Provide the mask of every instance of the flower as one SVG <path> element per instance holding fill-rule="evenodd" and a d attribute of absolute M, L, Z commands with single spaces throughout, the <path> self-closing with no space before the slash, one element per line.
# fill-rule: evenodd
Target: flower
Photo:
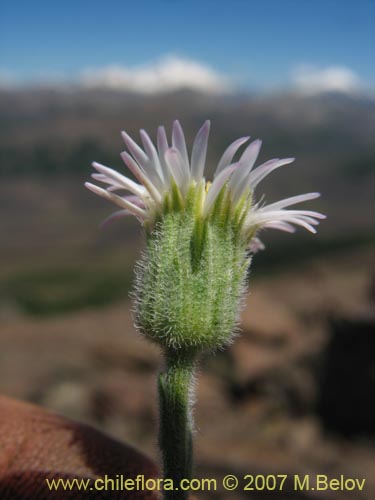
<path fill-rule="evenodd" d="M 121 157 L 138 183 L 110 168 L 94 162 L 94 179 L 106 185 L 106 189 L 90 183 L 85 184 L 88 189 L 120 206 L 121 210 L 112 215 L 109 220 L 129 214 L 135 215 L 146 228 L 146 247 L 136 264 L 134 285 L 132 295 L 136 327 L 143 335 L 161 348 L 165 358 L 165 371 L 159 375 L 160 421 L 159 443 L 163 457 L 164 477 L 173 479 L 176 483 L 191 476 L 194 385 L 194 370 L 198 358 L 203 352 L 220 350 L 232 342 L 239 329 L 239 312 L 243 305 L 248 283 L 247 277 L 253 253 L 264 246 L 256 235 L 262 228 L 271 228 L 293 232 L 298 225 L 314 233 L 315 227 L 324 215 L 310 210 L 286 210 L 289 206 L 317 198 L 319 193 L 309 193 L 285 199 L 267 206 L 256 200 L 254 194 L 255 188 L 271 171 L 293 162 L 293 158 L 269 160 L 253 170 L 262 143 L 258 139 L 247 145 L 237 161 L 233 160 L 240 147 L 249 141 L 249 137 L 239 138 L 226 149 L 217 166 L 212 182 L 207 182 L 204 176 L 210 122 L 206 121 L 198 132 L 189 156 L 183 131 L 179 122 L 174 121 L 170 146 L 164 127 L 158 127 L 156 148 L 146 131 L 140 130 L 143 149 L 123 131 L 122 135 L 129 152 L 121 152 Z M 174 493 L 164 498 L 176 498 Z M 187 498 L 183 491 L 179 498 Z"/>
<path fill-rule="evenodd" d="M 293 162 L 294 158 L 272 159 L 253 169 L 261 147 L 261 141 L 257 139 L 248 144 L 237 161 L 233 160 L 240 147 L 249 141 L 250 137 L 244 137 L 236 140 L 226 149 L 217 165 L 212 182 L 206 181 L 204 173 L 210 124 L 207 120 L 196 135 L 191 152 L 190 160 L 183 131 L 177 119 L 173 124 L 171 145 L 169 145 L 165 128 L 160 126 L 157 132 L 157 143 L 156 147 L 145 130 L 140 131 L 143 149 L 125 132 L 121 133 L 129 152 L 125 151 L 121 153 L 121 158 L 138 182 L 134 181 L 120 173 L 97 162 L 91 164 L 97 172 L 91 175 L 95 180 L 107 185 L 105 189 L 89 182 L 84 185 L 96 194 L 118 205 L 121 209 L 110 216 L 105 222 L 130 214 L 135 216 L 147 227 L 152 228 L 165 212 L 176 210 L 184 210 L 193 198 L 196 219 L 207 220 L 215 217 L 221 221 L 229 222 L 240 230 L 242 238 L 247 241 L 252 252 L 264 247 L 256 235 L 263 228 L 271 228 L 293 233 L 296 226 L 300 226 L 315 234 L 320 219 L 326 218 L 323 214 L 309 210 L 286 209 L 287 207 L 317 198 L 321 194 L 313 192 L 290 197 L 269 205 L 265 205 L 255 199 L 254 192 L 260 182 L 269 174 L 278 168 Z M 124 196 L 123 192 L 132 193 Z"/>

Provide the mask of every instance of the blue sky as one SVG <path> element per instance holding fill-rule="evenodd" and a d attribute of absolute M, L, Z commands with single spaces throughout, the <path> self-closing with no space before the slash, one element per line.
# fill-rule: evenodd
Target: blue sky
<path fill-rule="evenodd" d="M 375 29 L 375 0 L 147 0 L 129 1 L 67 0 L 60 2 L 37 0 L 32 1 L 2 0 L 0 10 L 0 71 L 22 81 L 56 78 L 71 79 L 84 68 L 101 67 L 112 64 L 129 67 L 150 63 L 170 53 L 195 60 L 214 68 L 218 72 L 233 77 L 246 87 L 274 87 L 287 85 L 291 74 L 298 66 L 307 64 L 319 68 L 338 66 L 348 68 L 368 86 L 375 85 Z"/>

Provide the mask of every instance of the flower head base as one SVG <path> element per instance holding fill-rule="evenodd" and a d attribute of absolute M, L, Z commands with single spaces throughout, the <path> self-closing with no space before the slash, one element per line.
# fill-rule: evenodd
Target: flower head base
<path fill-rule="evenodd" d="M 321 213 L 305 210 L 286 210 L 286 207 L 318 197 L 319 193 L 309 193 L 292 197 L 263 207 L 255 201 L 254 191 L 260 181 L 275 169 L 291 163 L 293 159 L 272 159 L 253 170 L 261 145 L 261 140 L 252 141 L 244 150 L 238 161 L 232 161 L 239 148 L 248 141 L 248 137 L 238 139 L 226 149 L 217 166 L 212 182 L 206 182 L 204 172 L 210 123 L 206 121 L 196 136 L 190 158 L 181 126 L 177 121 L 173 123 L 172 142 L 170 147 L 164 128 L 159 126 L 156 148 L 144 129 L 140 132 L 144 150 L 139 147 L 125 132 L 123 137 L 130 153 L 124 152 L 120 155 L 139 184 L 106 166 L 95 163 L 93 178 L 107 185 L 107 190 L 87 182 L 90 190 L 120 206 L 122 210 L 112 215 L 108 220 L 130 214 L 135 215 L 147 229 L 147 248 L 137 266 L 135 289 L 136 316 L 139 329 L 147 336 L 169 350 L 178 350 L 195 354 L 206 349 L 217 349 L 230 342 L 236 330 L 239 309 L 245 288 L 246 274 L 250 261 L 248 247 L 252 253 L 263 246 L 257 236 L 258 231 L 268 227 L 290 232 L 301 226 L 314 233 L 319 220 L 325 218 Z M 123 190 L 132 194 L 124 196 Z"/>

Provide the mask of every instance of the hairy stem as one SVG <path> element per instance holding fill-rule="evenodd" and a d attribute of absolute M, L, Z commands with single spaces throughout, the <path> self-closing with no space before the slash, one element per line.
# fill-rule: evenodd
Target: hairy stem
<path fill-rule="evenodd" d="M 192 433 L 193 425 L 191 408 L 193 403 L 194 358 L 190 355 L 182 355 L 179 351 L 169 350 L 166 354 L 166 367 L 164 372 L 159 375 L 160 424 L 159 433 L 159 444 L 162 454 L 164 479 L 171 479 L 177 488 L 182 479 L 191 479 L 192 471 Z M 164 491 L 164 500 L 188 500 L 188 492 L 179 489 L 175 491 Z"/>

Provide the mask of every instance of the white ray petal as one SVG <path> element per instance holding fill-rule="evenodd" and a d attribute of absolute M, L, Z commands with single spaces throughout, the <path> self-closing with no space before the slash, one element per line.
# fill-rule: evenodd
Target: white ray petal
<path fill-rule="evenodd" d="M 286 232 L 293 233 L 296 231 L 296 228 L 290 224 L 286 222 L 282 221 L 272 221 L 267 223 L 266 223 L 262 226 L 265 228 L 269 228 L 281 230 Z"/>
<path fill-rule="evenodd" d="M 284 222 L 302 226 L 303 227 L 313 233 L 317 233 L 313 225 L 317 225 L 319 223 L 313 219 L 309 219 L 301 216 L 294 216 L 290 215 L 286 212 L 283 219 L 280 215 L 279 220 L 280 222 Z M 275 219 L 276 223 L 277 219 Z"/>
<path fill-rule="evenodd" d="M 184 163 L 184 168 L 189 169 L 189 161 L 186 144 L 185 137 L 181 125 L 178 120 L 173 121 L 172 138 L 172 146 L 179 151 Z"/>
<path fill-rule="evenodd" d="M 86 182 L 85 187 L 91 191 L 107 200 L 111 201 L 121 207 L 127 209 L 135 215 L 143 219 L 146 217 L 146 212 L 132 203 L 117 195 L 99 187 L 93 184 Z"/>
<path fill-rule="evenodd" d="M 295 225 L 299 225 L 303 227 L 313 234 L 316 234 L 317 231 L 316 230 L 313 226 L 304 220 L 299 218 L 294 218 L 296 219 L 289 218 L 291 219 L 288 219 L 289 222 L 295 224 Z"/>
<path fill-rule="evenodd" d="M 114 170 L 110 168 L 100 164 L 96 162 L 93 162 L 92 165 L 97 171 L 105 175 L 109 178 L 114 180 L 114 184 L 122 186 L 125 189 L 141 197 L 145 195 L 145 190 L 144 186 L 138 184 Z"/>
<path fill-rule="evenodd" d="M 208 191 L 204 204 L 204 209 L 203 214 L 206 216 L 213 205 L 223 186 L 231 174 L 239 167 L 239 163 L 235 163 L 226 167 L 213 181 Z"/>
<path fill-rule="evenodd" d="M 150 195 L 156 202 L 160 202 L 162 197 L 160 192 L 155 186 L 144 171 L 130 155 L 125 151 L 120 154 L 122 159 L 129 169 L 138 180 L 146 188 Z"/>
<path fill-rule="evenodd" d="M 249 248 L 250 252 L 254 254 L 257 253 L 257 252 L 265 249 L 265 245 L 264 244 L 258 237 L 253 237 L 255 238 L 252 238 L 249 244 Z"/>
<path fill-rule="evenodd" d="M 315 219 L 323 219 L 326 217 L 316 212 L 303 211 L 281 210 L 275 211 L 264 211 L 266 212 L 254 211 L 250 212 L 249 219 L 254 219 L 259 223 L 263 224 L 270 221 L 281 220 L 288 221 L 292 219 L 298 218 L 306 221 L 310 223 L 316 224 L 320 223 Z"/>
<path fill-rule="evenodd" d="M 295 158 L 289 158 L 285 159 L 276 159 L 270 160 L 261 165 L 251 172 L 246 181 L 247 185 L 254 191 L 257 185 L 268 175 L 273 171 L 278 168 L 282 166 L 287 165 L 294 162 Z"/>
<path fill-rule="evenodd" d="M 142 149 L 138 145 L 124 130 L 121 134 L 130 152 L 133 156 L 136 161 L 145 172 L 147 171 L 147 174 L 157 188 L 160 190 L 163 184 L 161 174 L 157 167 Z"/>
<path fill-rule="evenodd" d="M 266 211 L 279 209 L 287 207 L 296 204 L 314 199 L 320 197 L 320 193 L 312 192 L 313 193 L 308 193 L 295 196 L 287 198 L 260 208 L 259 211 Z"/>
<path fill-rule="evenodd" d="M 100 228 L 103 229 L 113 222 L 115 222 L 115 221 L 123 218 L 130 215 L 134 215 L 127 209 L 122 209 L 124 210 L 120 210 L 113 213 L 109 216 L 100 224 Z"/>
<path fill-rule="evenodd" d="M 146 208 L 144 201 L 138 197 L 133 195 L 128 195 L 122 198 L 132 203 L 140 208 Z"/>
<path fill-rule="evenodd" d="M 210 130 L 210 122 L 211 121 L 207 120 L 198 132 L 195 139 L 192 150 L 191 159 L 191 174 L 197 183 L 200 181 L 203 176 L 206 159 L 208 139 Z"/>
<path fill-rule="evenodd" d="M 186 191 L 189 183 L 189 172 L 186 168 L 184 161 L 179 150 L 173 147 L 167 150 L 165 155 L 165 159 L 171 173 L 177 185 L 182 189 Z"/>
<path fill-rule="evenodd" d="M 242 168 L 238 169 L 232 177 L 230 183 L 233 190 L 233 199 L 235 203 L 241 196 L 247 186 L 246 180 L 248 177 L 252 169 L 259 154 L 260 149 L 262 144 L 261 140 L 257 139 L 252 142 L 245 150 L 240 159 L 239 162 Z"/>
<path fill-rule="evenodd" d="M 245 137 L 238 139 L 228 146 L 224 153 L 219 161 L 219 162 L 215 171 L 214 178 L 225 168 L 231 164 L 234 156 L 238 150 L 241 146 L 242 145 L 250 139 L 250 135 L 249 137 Z"/>
<path fill-rule="evenodd" d="M 146 152 L 148 156 L 159 176 L 162 182 L 164 182 L 164 174 L 159 158 L 157 151 L 152 141 L 147 133 L 144 129 L 141 129 L 140 132 L 141 139 L 144 146 Z"/>
<path fill-rule="evenodd" d="M 300 215 L 296 215 L 294 216 L 292 215 L 289 217 L 293 218 L 298 217 L 298 219 L 303 220 L 308 223 L 312 225 L 319 225 L 319 221 L 311 217 Z"/>
<path fill-rule="evenodd" d="M 286 210 L 285 213 L 277 215 L 278 214 L 273 214 L 267 217 L 261 214 L 253 214 L 253 217 L 249 218 L 253 225 L 262 225 L 274 222 L 282 221 L 283 222 L 293 222 L 298 219 L 307 223 L 310 225 L 317 225 L 320 223 L 317 220 L 306 216 L 289 214 Z"/>
<path fill-rule="evenodd" d="M 157 146 L 160 157 L 164 154 L 169 147 L 165 127 L 163 126 L 159 126 L 157 130 Z"/>
<path fill-rule="evenodd" d="M 138 163 L 142 166 L 144 166 L 148 161 L 148 157 L 145 153 L 131 137 L 124 131 L 122 131 L 121 134 L 124 141 L 129 150 Z"/>
<path fill-rule="evenodd" d="M 169 168 L 168 167 L 165 161 L 165 154 L 169 147 L 166 133 L 165 128 L 164 126 L 159 126 L 157 132 L 157 147 L 160 163 L 162 167 L 164 175 L 164 179 L 169 180 L 170 176 Z"/>
<path fill-rule="evenodd" d="M 247 147 L 241 156 L 239 161 L 241 164 L 243 163 L 247 165 L 247 170 L 245 170 L 249 173 L 253 167 L 258 157 L 261 148 L 262 142 L 260 139 L 257 139 L 252 142 Z"/>
<path fill-rule="evenodd" d="M 98 173 L 94 173 L 90 175 L 92 176 L 91 177 L 96 180 L 103 183 L 108 184 L 113 187 L 118 188 L 122 188 L 122 186 L 114 180 L 103 174 Z"/>
<path fill-rule="evenodd" d="M 309 216 L 320 219 L 326 219 L 326 215 L 320 213 L 315 211 L 307 210 L 282 210 L 282 212 L 291 214 L 296 215 Z"/>
<path fill-rule="evenodd" d="M 268 218 L 270 217 L 279 218 L 294 217 L 296 216 L 306 218 L 306 220 L 325 219 L 326 216 L 318 212 L 307 210 L 291 210 L 279 209 L 281 210 L 265 211 L 257 210 L 257 217 L 264 217 Z"/>

